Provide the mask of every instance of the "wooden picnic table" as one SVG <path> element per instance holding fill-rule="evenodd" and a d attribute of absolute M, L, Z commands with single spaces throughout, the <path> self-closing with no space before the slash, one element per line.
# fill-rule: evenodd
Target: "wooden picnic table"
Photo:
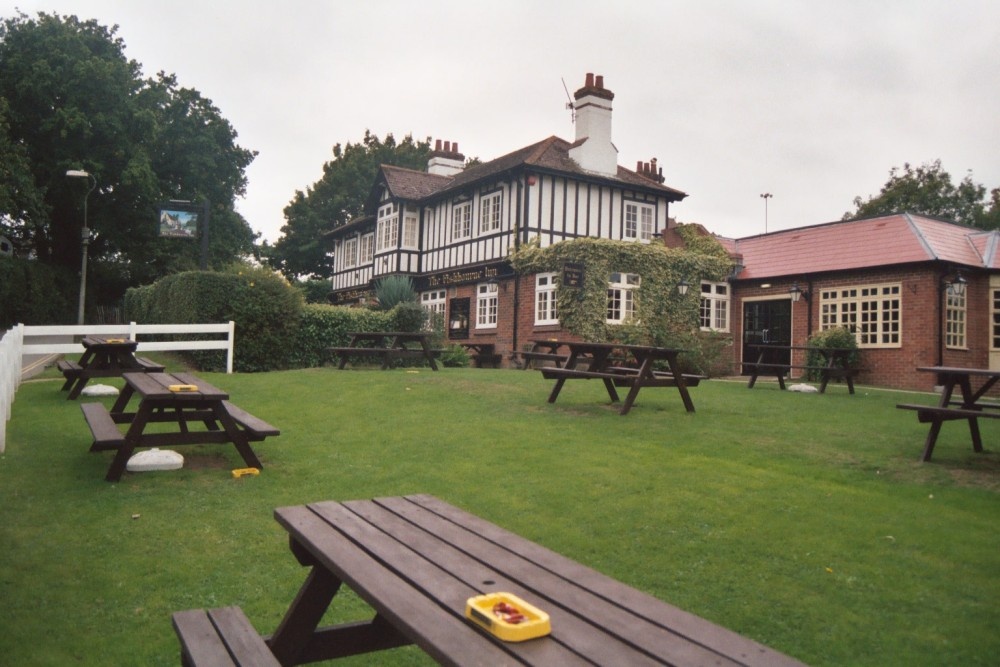
<path fill-rule="evenodd" d="M 759 350 L 757 362 L 743 362 L 743 368 L 751 372 L 747 387 L 753 388 L 759 375 L 772 375 L 776 377 L 781 390 L 786 390 L 784 378 L 790 373 L 791 369 L 814 370 L 820 373 L 820 393 L 824 393 L 831 379 L 846 379 L 850 395 L 855 393 L 853 378 L 858 374 L 859 369 L 853 367 L 850 360 L 852 353 L 857 353 L 858 349 L 815 346 L 778 345 L 770 344 L 754 344 L 747 347 Z M 823 356 L 825 362 L 817 365 L 799 364 L 792 364 L 790 354 L 795 350 L 804 351 L 813 351 Z M 789 352 L 789 363 L 779 362 L 772 359 L 775 353 Z"/>
<path fill-rule="evenodd" d="M 248 443 L 281 434 L 279 430 L 229 402 L 229 394 L 190 374 L 184 373 L 124 373 L 125 385 L 110 411 L 101 403 L 85 403 L 80 406 L 94 438 L 90 451 L 116 451 L 106 476 L 106 481 L 119 481 L 129 460 L 137 448 L 155 447 L 160 448 L 197 444 L 232 443 L 248 467 L 259 469 L 264 467 Z M 141 400 L 133 413 L 125 411 L 134 395 Z M 127 431 L 122 435 L 118 424 L 128 424 Z M 149 427 L 153 424 L 165 424 L 175 428 Z M 179 387 L 194 387 L 189 390 L 175 390 Z"/>
<path fill-rule="evenodd" d="M 559 350 L 563 343 L 561 341 L 553 339 L 536 339 L 528 341 L 532 344 L 531 349 L 520 353 L 523 362 L 522 369 L 526 370 L 532 367 L 539 369 L 538 362 L 551 362 L 557 367 L 562 367 L 566 361 L 568 355 L 559 353 Z"/>
<path fill-rule="evenodd" d="M 427 332 L 350 332 L 351 339 L 347 347 L 329 347 L 326 351 L 340 358 L 338 368 L 342 370 L 352 357 L 374 356 L 382 360 L 382 370 L 389 369 L 394 360 L 404 358 L 424 358 L 434 372 L 438 370 L 435 360 L 435 352 L 430 348 L 429 341 L 431 334 Z M 415 342 L 418 347 L 412 347 Z"/>
<path fill-rule="evenodd" d="M 164 371 L 164 367 L 147 359 L 135 356 L 137 341 L 122 337 L 118 338 L 91 335 L 84 337 L 81 341 L 84 351 L 79 361 L 62 360 L 56 363 L 65 380 L 61 390 L 69 390 L 68 400 L 76 399 L 91 379 L 105 377 L 119 377 L 127 371 L 154 372 Z"/>
<path fill-rule="evenodd" d="M 470 356 L 477 367 L 482 367 L 487 363 L 491 364 L 495 367 L 501 359 L 500 355 L 496 351 L 495 344 L 491 342 L 468 342 L 459 344 L 470 353 Z"/>
<path fill-rule="evenodd" d="M 567 379 L 601 379 L 612 402 L 619 402 L 619 397 L 615 387 L 629 387 L 629 392 L 620 409 L 620 415 L 629 413 L 640 390 L 645 387 L 673 387 L 677 389 L 687 412 L 695 412 L 695 407 L 688 391 L 688 386 L 697 386 L 703 377 L 681 373 L 677 358 L 682 350 L 667 348 L 609 343 L 565 341 L 560 343 L 570 350 L 564 367 L 538 369 L 546 379 L 555 379 L 556 383 L 548 398 L 548 403 L 554 403 Z M 668 370 L 664 372 L 654 369 L 657 362 L 666 364 Z M 624 354 L 626 358 L 624 362 L 613 355 Z"/>
<path fill-rule="evenodd" d="M 276 509 L 275 518 L 289 534 L 291 551 L 309 573 L 275 632 L 254 643 L 254 628 L 237 608 L 175 612 L 174 621 L 188 665 L 210 664 L 212 652 L 232 653 L 231 645 L 266 655 L 253 664 L 266 664 L 270 656 L 285 667 L 415 644 L 442 665 L 482 666 L 509 665 L 599 665 L 639 667 L 650 665 L 755 665 L 771 667 L 803 664 L 759 643 L 664 602 L 427 494 L 343 502 L 328 501 Z M 468 598 L 492 592 L 512 593 L 550 616 L 551 633 L 521 642 L 503 642 L 464 617 Z M 374 610 L 374 617 L 334 626 L 318 626 L 342 585 L 346 585 Z M 210 621 L 218 617 L 237 620 L 231 623 Z"/>
<path fill-rule="evenodd" d="M 943 422 L 964 419 L 968 422 L 974 452 L 983 452 L 983 447 L 978 418 L 1000 418 L 1000 403 L 982 400 L 1000 378 L 1000 370 L 937 366 L 917 367 L 920 372 L 935 373 L 942 389 L 938 403 L 934 406 L 915 404 L 897 404 L 897 408 L 917 411 L 919 423 L 929 423 L 930 427 L 921 460 L 930 461 Z M 972 384 L 973 377 L 982 380 L 982 384 L 974 391 Z M 956 387 L 959 391 L 960 399 L 956 400 L 955 395 Z"/>

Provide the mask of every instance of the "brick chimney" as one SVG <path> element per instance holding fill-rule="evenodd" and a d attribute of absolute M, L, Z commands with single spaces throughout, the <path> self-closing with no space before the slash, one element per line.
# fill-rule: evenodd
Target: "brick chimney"
<path fill-rule="evenodd" d="M 613 93 L 604 87 L 603 76 L 587 73 L 585 85 L 574 93 L 574 101 L 576 132 L 575 143 L 568 153 L 584 170 L 604 175 L 617 176 L 618 152 L 611 140 L 611 126 Z"/>
<path fill-rule="evenodd" d="M 441 138 L 435 141 L 435 149 L 431 152 L 427 170 L 428 174 L 451 176 L 464 170 L 465 156 L 459 152 L 459 147 L 457 142 L 453 143 L 449 141 L 442 142 Z"/>

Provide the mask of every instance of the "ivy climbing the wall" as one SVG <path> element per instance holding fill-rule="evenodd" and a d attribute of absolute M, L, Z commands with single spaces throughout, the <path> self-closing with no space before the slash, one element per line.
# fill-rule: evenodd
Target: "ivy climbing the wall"
<path fill-rule="evenodd" d="M 578 264 L 584 267 L 582 287 L 573 287 L 557 284 L 557 303 L 560 322 L 563 328 L 587 341 L 640 344 L 691 349 L 691 345 L 698 345 L 700 286 L 701 280 L 720 281 L 726 277 L 732 260 L 715 238 L 696 235 L 693 226 L 683 226 L 677 229 L 688 244 L 685 249 L 670 248 L 658 243 L 647 244 L 591 238 L 567 240 L 542 249 L 537 237 L 512 252 L 510 259 L 513 268 L 521 275 L 548 272 L 561 273 L 565 264 Z M 636 315 L 622 324 L 608 324 L 608 281 L 612 273 L 633 273 L 641 277 L 636 304 Z M 685 297 L 679 294 L 677 286 L 683 280 L 691 287 Z"/>

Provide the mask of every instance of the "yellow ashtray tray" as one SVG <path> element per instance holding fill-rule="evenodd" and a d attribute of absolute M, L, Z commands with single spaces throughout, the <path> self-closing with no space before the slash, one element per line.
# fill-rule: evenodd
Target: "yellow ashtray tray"
<path fill-rule="evenodd" d="M 121 338 L 109 338 L 105 339 L 107 343 L 117 344 L 120 343 L 125 343 L 127 339 Z"/>
<path fill-rule="evenodd" d="M 234 478 L 239 478 L 246 475 L 258 476 L 260 472 L 257 468 L 242 468 L 232 470 L 231 473 Z"/>
<path fill-rule="evenodd" d="M 193 384 L 173 384 L 168 386 L 168 390 L 174 392 L 194 392 L 198 390 L 198 386 Z"/>
<path fill-rule="evenodd" d="M 511 593 L 497 592 L 473 597 L 467 600 L 465 615 L 477 625 L 503 641 L 518 642 L 547 635 L 552 631 L 548 614 L 529 604 Z"/>

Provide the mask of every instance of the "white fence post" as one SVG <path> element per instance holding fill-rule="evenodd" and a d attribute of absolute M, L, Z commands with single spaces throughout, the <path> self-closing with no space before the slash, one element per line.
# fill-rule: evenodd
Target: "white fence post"
<path fill-rule="evenodd" d="M 6 425 L 12 414 L 12 406 L 17 388 L 20 382 L 21 354 L 23 343 L 23 325 L 19 324 L 4 333 L 0 341 L 0 453 L 5 452 L 6 434 Z"/>

